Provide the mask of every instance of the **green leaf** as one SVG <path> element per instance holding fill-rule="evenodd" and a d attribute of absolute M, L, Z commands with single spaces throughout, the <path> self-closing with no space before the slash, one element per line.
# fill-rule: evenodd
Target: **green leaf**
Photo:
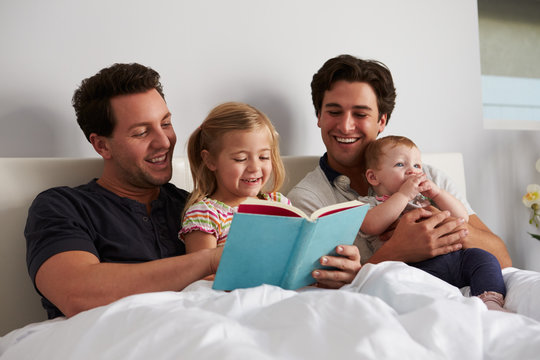
<path fill-rule="evenodd" d="M 538 240 L 540 240 L 540 235 L 534 234 L 529 233 L 529 235 L 530 235 L 534 238 Z"/>

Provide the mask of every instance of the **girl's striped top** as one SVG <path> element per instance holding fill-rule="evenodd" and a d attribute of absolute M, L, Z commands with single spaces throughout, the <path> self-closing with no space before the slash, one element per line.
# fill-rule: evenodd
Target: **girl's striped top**
<path fill-rule="evenodd" d="M 217 246 L 224 246 L 233 216 L 237 212 L 237 207 L 231 207 L 220 201 L 206 197 L 191 206 L 186 212 L 183 221 L 182 228 L 178 235 L 179 239 L 184 241 L 184 235 L 192 231 L 200 231 L 214 235 L 217 240 Z M 262 199 L 290 204 L 290 202 L 285 196 L 278 192 L 271 193 L 262 193 Z"/>

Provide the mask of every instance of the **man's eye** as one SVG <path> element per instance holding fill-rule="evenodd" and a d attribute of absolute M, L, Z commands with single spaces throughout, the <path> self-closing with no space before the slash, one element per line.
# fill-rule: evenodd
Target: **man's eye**
<path fill-rule="evenodd" d="M 367 115 L 363 113 L 355 113 L 354 116 L 358 118 L 365 118 Z"/>
<path fill-rule="evenodd" d="M 132 136 L 135 137 L 144 137 L 147 133 L 147 131 L 143 131 L 141 132 L 136 133 Z"/>
<path fill-rule="evenodd" d="M 341 111 L 328 111 L 328 114 L 332 116 L 337 116 L 341 114 Z"/>
<path fill-rule="evenodd" d="M 170 122 L 165 122 L 167 123 L 163 123 L 160 125 L 164 128 L 166 128 L 172 126 L 172 123 Z"/>

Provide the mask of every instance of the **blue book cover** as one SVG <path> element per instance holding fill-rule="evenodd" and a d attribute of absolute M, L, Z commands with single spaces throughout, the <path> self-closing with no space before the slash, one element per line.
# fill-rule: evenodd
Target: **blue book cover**
<path fill-rule="evenodd" d="M 339 245 L 349 245 L 353 243 L 368 209 L 369 205 L 356 201 L 337 204 L 317 210 L 309 217 L 295 207 L 281 203 L 263 200 L 250 199 L 239 206 L 238 212 L 234 215 L 229 233 L 212 288 L 220 290 L 230 290 L 253 287 L 263 284 L 277 285 L 285 289 L 295 289 L 315 283 L 311 273 L 317 268 L 322 268 L 319 262 L 320 257 L 326 255 L 335 255 L 335 248 Z"/>

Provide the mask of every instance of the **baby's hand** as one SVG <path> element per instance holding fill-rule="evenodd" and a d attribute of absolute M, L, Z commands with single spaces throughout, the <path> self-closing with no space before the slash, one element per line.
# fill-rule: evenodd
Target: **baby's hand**
<path fill-rule="evenodd" d="M 440 193 L 441 191 L 439 187 L 432 181 L 426 178 L 419 186 L 422 190 L 419 192 L 423 195 L 431 199 L 435 199 Z"/>
<path fill-rule="evenodd" d="M 428 181 L 425 174 L 421 173 L 422 174 L 416 174 L 410 175 L 400 187 L 399 192 L 405 196 L 406 196 L 408 200 L 412 200 L 420 193 L 427 190 L 426 185 L 421 185 Z"/>

